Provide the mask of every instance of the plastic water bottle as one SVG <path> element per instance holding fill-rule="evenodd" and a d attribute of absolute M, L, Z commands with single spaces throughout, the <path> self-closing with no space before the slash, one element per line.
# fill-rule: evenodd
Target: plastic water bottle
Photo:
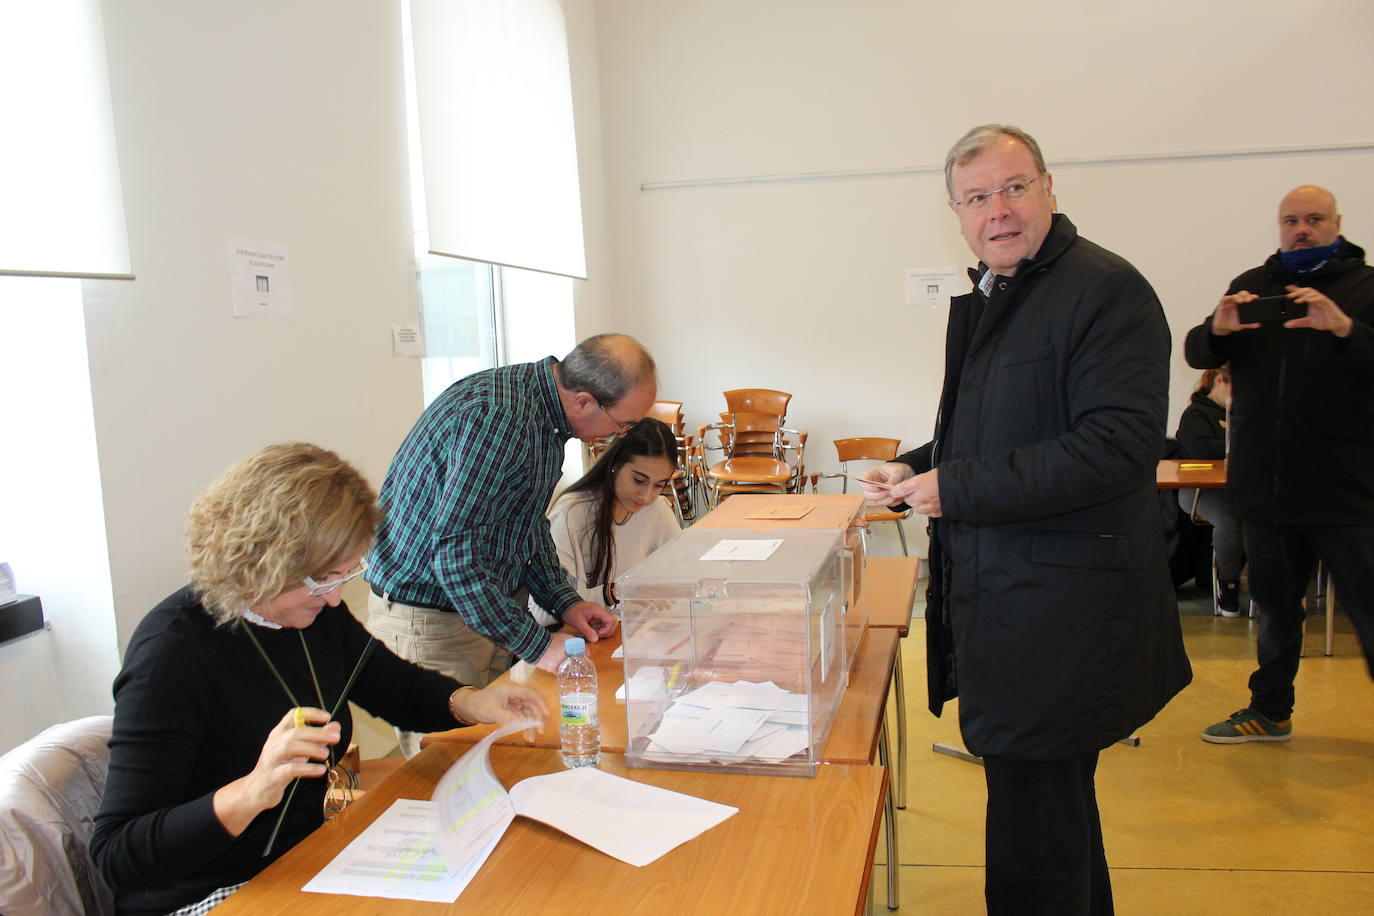
<path fill-rule="evenodd" d="M 600 734 L 598 712 L 598 681 L 595 666 L 585 653 L 585 639 L 573 637 L 566 640 L 565 647 L 566 657 L 559 665 L 557 675 L 560 704 L 560 734 L 562 759 L 566 767 L 597 766 L 600 760 Z"/>

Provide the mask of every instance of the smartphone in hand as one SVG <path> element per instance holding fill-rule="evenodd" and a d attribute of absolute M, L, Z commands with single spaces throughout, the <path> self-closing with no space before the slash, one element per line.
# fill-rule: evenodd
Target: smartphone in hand
<path fill-rule="evenodd" d="M 1280 323 L 1307 316 L 1308 310 L 1307 304 L 1294 301 L 1286 296 L 1265 296 L 1237 305 L 1238 320 L 1243 324 L 1263 324 Z"/>

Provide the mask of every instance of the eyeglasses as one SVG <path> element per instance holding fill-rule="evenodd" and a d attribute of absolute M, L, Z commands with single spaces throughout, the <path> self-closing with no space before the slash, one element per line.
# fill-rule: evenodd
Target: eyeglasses
<path fill-rule="evenodd" d="M 369 566 L 364 558 L 357 567 L 342 577 L 325 582 L 316 582 L 310 575 L 303 578 L 308 590 L 308 594 L 313 597 L 323 596 L 339 588 L 361 575 Z"/>
<path fill-rule="evenodd" d="M 1013 180 L 1003 187 L 989 191 L 976 191 L 968 194 L 963 199 L 951 202 L 957 207 L 961 206 L 970 211 L 978 211 L 984 209 L 990 202 L 994 195 L 1002 194 L 1005 200 L 1018 200 L 1024 197 L 1032 185 L 1040 179 L 1038 177 L 1025 180 Z"/>
<path fill-rule="evenodd" d="M 611 414 L 604 405 L 598 401 L 597 405 L 606 416 L 616 427 L 612 434 L 617 438 L 623 438 L 635 426 L 634 422 L 624 422 L 620 421 Z"/>

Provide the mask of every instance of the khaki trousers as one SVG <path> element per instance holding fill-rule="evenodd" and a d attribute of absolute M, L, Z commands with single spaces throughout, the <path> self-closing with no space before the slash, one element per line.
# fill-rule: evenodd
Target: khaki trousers
<path fill-rule="evenodd" d="M 466 685 L 484 687 L 510 667 L 511 653 L 466 625 L 457 613 L 411 606 L 370 593 L 368 602 L 369 614 L 367 629 L 397 656 L 453 678 Z M 396 733 L 402 751 L 407 759 L 419 752 L 421 734 L 397 728 Z"/>

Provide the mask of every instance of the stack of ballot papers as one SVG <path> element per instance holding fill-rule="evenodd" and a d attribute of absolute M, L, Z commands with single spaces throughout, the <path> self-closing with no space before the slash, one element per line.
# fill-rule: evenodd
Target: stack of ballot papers
<path fill-rule="evenodd" d="M 760 683 L 740 680 L 732 683 L 711 682 L 679 696 L 665 709 L 656 731 L 648 736 L 650 744 L 644 758 L 668 762 L 740 762 L 750 760 L 778 763 L 804 751 L 809 745 L 807 697 L 789 692 L 770 681 Z"/>
<path fill-rule="evenodd" d="M 524 779 L 507 792 L 491 771 L 488 748 L 498 737 L 542 723 L 524 721 L 511 723 L 491 733 L 451 766 L 429 800 L 398 799 L 302 889 L 311 892 L 453 903 L 479 871 L 517 814 L 541 821 L 594 848 L 634 866 L 644 866 L 737 813 L 738 809 L 611 775 L 589 766 Z"/>

